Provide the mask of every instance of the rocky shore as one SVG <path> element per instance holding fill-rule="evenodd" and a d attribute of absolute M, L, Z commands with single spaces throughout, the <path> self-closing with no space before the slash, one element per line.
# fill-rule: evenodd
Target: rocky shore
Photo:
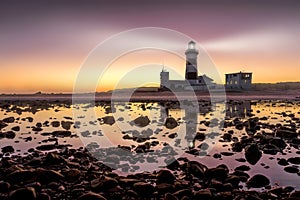
<path fill-rule="evenodd" d="M 0 101 L 1 116 L 0 121 L 0 199 L 7 200 L 64 200 L 145 199 L 180 200 L 196 199 L 237 200 L 282 199 L 293 200 L 300 199 L 300 149 L 300 120 L 299 101 L 273 101 L 259 102 L 229 101 L 226 107 L 226 115 L 222 121 L 215 118 L 208 118 L 212 109 L 210 103 L 206 101 L 199 102 L 200 110 L 194 111 L 186 110 L 190 115 L 195 117 L 194 121 L 186 115 L 181 119 L 164 114 L 164 109 L 158 108 L 152 103 L 143 103 L 112 106 L 103 102 L 97 102 L 95 106 L 102 109 L 100 117 L 94 121 L 87 120 L 89 126 L 93 126 L 98 130 L 104 126 L 110 130 L 111 134 L 118 135 L 112 131 L 116 123 L 123 122 L 124 119 L 114 117 L 112 113 L 118 110 L 131 113 L 138 112 L 142 113 L 151 110 L 161 110 L 156 119 L 139 114 L 128 122 L 133 129 L 119 133 L 119 142 L 126 141 L 132 145 L 120 145 L 116 147 L 102 148 L 93 140 L 86 147 L 74 148 L 72 139 L 85 138 L 101 139 L 104 135 L 99 131 L 88 131 L 78 132 L 79 127 L 84 127 L 84 121 L 74 121 L 71 115 L 64 115 L 72 106 L 69 101 Z M 186 149 L 184 155 L 175 158 L 176 152 L 162 139 L 166 138 L 170 142 L 178 140 L 177 128 L 184 123 L 189 125 L 194 124 L 191 130 L 196 130 L 193 140 L 194 146 Z M 273 174 L 281 174 L 290 176 L 291 184 L 274 184 L 272 177 L 265 174 L 261 171 L 253 170 L 258 166 L 271 170 L 276 169 Z M 160 156 L 166 156 L 165 163 L 167 167 L 160 167 L 153 171 L 136 172 L 140 165 L 155 163 Z M 208 143 L 206 139 L 217 138 L 220 148 L 214 154 L 206 150 L 214 143 Z M 174 102 L 160 102 L 160 107 L 178 110 L 179 104 Z M 26 149 L 25 154 L 20 153 L 19 144 L 27 146 L 36 145 Z M 199 157 L 208 159 L 214 163 L 214 167 L 206 165 Z M 218 132 L 209 132 L 212 127 L 220 127 Z M 231 158 L 230 162 L 234 162 L 234 167 L 225 162 L 226 158 Z M 44 112 L 44 118 L 37 118 L 39 112 Z M 83 110 L 87 109 L 92 106 L 84 105 Z M 149 128 L 151 124 L 155 124 L 154 129 Z M 199 113 L 203 116 L 198 120 Z M 52 116 L 56 113 L 58 118 Z M 124 173 L 114 170 L 119 169 Z"/>
<path fill-rule="evenodd" d="M 265 176 L 261 174 L 257 174 L 251 177 L 247 174 L 247 166 L 243 165 L 230 172 L 226 165 L 222 164 L 214 168 L 209 168 L 198 162 L 189 160 L 185 158 L 179 158 L 167 167 L 156 171 L 139 173 L 124 176 L 116 174 L 109 168 L 94 158 L 84 149 L 71 149 L 65 148 L 58 152 L 44 153 L 35 149 L 30 155 L 24 156 L 14 156 L 3 158 L 0 164 L 0 199 L 23 200 L 58 200 L 63 199 L 94 200 L 117 199 L 159 199 L 170 200 L 207 199 L 234 200 L 251 199 L 255 200 L 264 199 L 280 199 L 293 200 L 300 199 L 300 191 L 295 191 L 293 187 L 289 186 L 281 187 L 271 187 L 269 179 Z M 241 189 L 240 184 L 245 184 L 248 189 Z M 254 188 L 265 188 L 261 191 L 256 191 L 251 189 Z"/>

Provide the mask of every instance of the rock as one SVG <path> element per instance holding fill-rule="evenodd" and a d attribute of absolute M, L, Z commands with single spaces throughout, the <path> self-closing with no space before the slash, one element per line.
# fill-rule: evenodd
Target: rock
<path fill-rule="evenodd" d="M 133 185 L 133 190 L 135 191 L 141 196 L 149 198 L 153 195 L 154 190 L 154 186 L 153 186 L 149 183 L 142 182 L 138 182 Z"/>
<path fill-rule="evenodd" d="M 29 187 L 25 188 L 21 188 L 13 191 L 9 193 L 10 200 L 33 200 L 37 199 L 36 193 L 34 188 L 32 187 Z"/>
<path fill-rule="evenodd" d="M 44 145 L 41 145 L 36 147 L 37 150 L 46 151 L 47 151 L 51 150 L 56 149 L 57 145 L 53 144 L 48 144 Z"/>
<path fill-rule="evenodd" d="M 115 122 L 115 120 L 113 116 L 106 116 L 102 118 L 101 119 L 104 124 L 113 125 Z"/>
<path fill-rule="evenodd" d="M 60 137 L 67 137 L 71 136 L 71 132 L 69 131 L 53 131 L 52 134 L 53 136 Z"/>
<path fill-rule="evenodd" d="M 6 123 L 1 120 L 0 121 L 0 131 L 3 127 L 4 128 L 9 125 L 6 124 Z"/>
<path fill-rule="evenodd" d="M 297 191 L 293 191 L 295 192 L 291 193 L 289 197 L 292 198 L 299 198 L 300 200 L 300 191 L 299 190 Z"/>
<path fill-rule="evenodd" d="M 217 168 L 212 168 L 208 169 L 205 171 L 204 176 L 209 179 L 213 179 L 221 181 L 223 181 L 227 178 L 228 174 L 228 172 L 225 168 L 219 167 L 215 167 Z"/>
<path fill-rule="evenodd" d="M 290 157 L 292 158 L 288 158 L 287 161 L 292 164 L 299 165 L 300 163 L 300 157 Z"/>
<path fill-rule="evenodd" d="M 11 128 L 13 131 L 20 131 L 20 126 L 15 126 Z"/>
<path fill-rule="evenodd" d="M 249 171 L 250 169 L 250 167 L 246 165 L 242 165 L 237 167 L 233 170 L 238 171 Z"/>
<path fill-rule="evenodd" d="M 81 173 L 80 170 L 76 169 L 68 169 L 64 171 L 63 174 L 66 178 L 66 180 L 68 180 L 72 181 L 76 180 L 80 177 Z"/>
<path fill-rule="evenodd" d="M 9 192 L 10 187 L 11 187 L 10 183 L 2 181 L 0 181 L 0 193 L 5 193 Z"/>
<path fill-rule="evenodd" d="M 134 122 L 135 124 L 140 127 L 144 127 L 148 125 L 150 122 L 149 118 L 147 117 L 149 116 L 140 116 L 138 117 L 134 120 Z"/>
<path fill-rule="evenodd" d="M 275 133 L 276 137 L 284 138 L 287 139 L 296 138 L 298 137 L 298 133 L 293 129 L 288 128 L 284 127 L 280 127 L 282 128 L 278 128 Z"/>
<path fill-rule="evenodd" d="M 173 133 L 167 136 L 171 139 L 175 139 L 173 138 L 177 137 L 177 133 Z"/>
<path fill-rule="evenodd" d="M 60 172 L 52 170 L 44 169 L 40 168 L 36 170 L 35 173 L 39 182 L 44 183 L 57 182 L 63 181 L 65 178 Z"/>
<path fill-rule="evenodd" d="M 172 194 L 168 193 L 166 193 L 164 197 L 164 200 L 179 200 L 177 197 Z"/>
<path fill-rule="evenodd" d="M 158 174 L 157 175 L 157 184 L 162 183 L 166 183 L 173 184 L 175 179 L 176 179 L 176 178 L 171 171 L 167 170 L 160 170 Z"/>
<path fill-rule="evenodd" d="M 61 121 L 61 125 L 63 129 L 68 130 L 70 129 L 72 124 L 74 123 L 70 121 Z"/>
<path fill-rule="evenodd" d="M 199 132 L 197 132 L 194 139 L 197 140 L 201 141 L 205 140 L 205 136 L 206 138 L 205 133 Z"/>
<path fill-rule="evenodd" d="M 262 155 L 261 151 L 259 150 L 257 145 L 256 144 L 252 144 L 248 146 L 245 149 L 245 157 L 249 164 L 250 163 L 251 165 L 255 165 L 260 159 Z"/>
<path fill-rule="evenodd" d="M 266 186 L 270 184 L 270 180 L 265 176 L 260 174 L 256 174 L 258 175 L 255 175 L 251 178 L 250 179 L 247 183 L 247 186 L 250 187 L 254 188 L 258 188 Z"/>
<path fill-rule="evenodd" d="M 2 147 L 2 153 L 13 153 L 15 151 L 13 147 L 11 146 L 4 146 L 6 147 Z"/>
<path fill-rule="evenodd" d="M 283 158 L 279 160 L 278 163 L 279 165 L 284 166 L 285 166 L 289 165 L 288 161 L 285 159 Z"/>
<path fill-rule="evenodd" d="M 8 182 L 13 185 L 18 184 L 18 183 L 32 180 L 35 178 L 35 174 L 34 171 L 30 170 L 16 170 L 12 172 L 5 177 L 4 180 Z"/>
<path fill-rule="evenodd" d="M 16 135 L 15 132 L 11 131 L 6 132 L 4 133 L 6 138 L 10 139 L 14 139 Z"/>
<path fill-rule="evenodd" d="M 58 121 L 52 121 L 51 124 L 52 127 L 59 127 L 60 126 L 60 122 Z"/>
<path fill-rule="evenodd" d="M 241 142 L 236 142 L 232 144 L 232 151 L 235 152 L 241 152 L 243 150 L 243 146 Z"/>
<path fill-rule="evenodd" d="M 200 190 L 196 192 L 195 191 L 194 198 L 195 199 L 208 200 L 212 199 L 212 194 L 210 190 L 208 189 L 203 189 L 201 190 Z"/>
<path fill-rule="evenodd" d="M 61 156 L 55 153 L 51 152 L 49 152 L 46 156 L 44 163 L 46 165 L 51 165 L 55 164 L 58 165 L 62 163 L 66 163 L 66 160 Z"/>
<path fill-rule="evenodd" d="M 102 182 L 101 187 L 101 191 L 107 191 L 111 189 L 116 187 L 117 185 L 118 187 L 118 182 L 117 180 L 113 178 L 105 177 L 105 178 Z"/>
<path fill-rule="evenodd" d="M 226 156 L 231 156 L 235 154 L 231 152 L 230 152 L 221 152 L 221 155 Z"/>
<path fill-rule="evenodd" d="M 298 173 L 299 171 L 300 170 L 296 167 L 292 166 L 287 166 L 289 167 L 285 167 L 284 170 L 285 171 L 288 173 Z"/>
<path fill-rule="evenodd" d="M 270 140 L 270 144 L 277 146 L 279 149 L 283 149 L 287 146 L 284 140 L 280 138 L 275 138 L 277 137 L 274 138 Z"/>
<path fill-rule="evenodd" d="M 178 124 L 175 118 L 171 117 L 168 117 L 166 120 L 165 124 L 166 128 L 171 129 L 173 129 L 178 126 Z"/>
<path fill-rule="evenodd" d="M 195 176 L 195 177 L 202 178 L 203 178 L 204 174 L 204 173 L 207 169 L 208 168 L 204 165 L 196 161 L 189 161 L 187 164 L 187 173 L 189 173 Z"/>
<path fill-rule="evenodd" d="M 16 120 L 15 119 L 14 117 L 6 117 L 8 118 L 4 118 L 2 121 L 6 123 L 12 123 Z"/>
<path fill-rule="evenodd" d="M 89 192 L 87 193 L 86 193 L 82 195 L 77 199 L 80 200 L 106 200 L 106 198 L 105 198 L 99 194 L 93 193 L 94 192 Z"/>
<path fill-rule="evenodd" d="M 156 188 L 159 194 L 166 194 L 168 192 L 173 192 L 174 190 L 174 186 L 172 184 L 166 183 L 161 183 L 157 185 L 156 184 Z"/>

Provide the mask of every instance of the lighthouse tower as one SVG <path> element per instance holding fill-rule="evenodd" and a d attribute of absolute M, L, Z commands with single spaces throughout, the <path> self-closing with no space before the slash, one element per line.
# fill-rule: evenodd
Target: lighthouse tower
<path fill-rule="evenodd" d="M 188 44 L 188 48 L 185 52 L 186 58 L 186 68 L 185 79 L 192 85 L 198 84 L 196 83 L 198 82 L 197 79 L 198 75 L 197 66 L 197 62 L 198 50 L 196 49 L 196 45 L 194 41 L 190 41 Z"/>

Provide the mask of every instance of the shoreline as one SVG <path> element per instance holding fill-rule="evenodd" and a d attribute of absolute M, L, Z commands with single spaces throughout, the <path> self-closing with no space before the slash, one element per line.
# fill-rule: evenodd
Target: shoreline
<path fill-rule="evenodd" d="M 0 95 L 0 101 L 11 100 L 46 100 L 50 101 L 63 100 L 71 100 L 75 97 L 77 101 L 94 99 L 97 101 L 101 101 L 110 102 L 113 98 L 113 101 L 128 101 L 128 96 L 131 102 L 142 101 L 178 101 L 178 98 L 188 100 L 195 97 L 193 93 L 189 92 L 179 92 L 174 95 L 174 93 L 165 91 L 163 92 L 118 92 L 112 93 L 108 92 L 102 93 L 96 93 L 68 94 L 4 94 Z M 207 92 L 196 92 L 195 94 L 197 97 L 198 101 L 209 100 L 213 97 L 215 101 L 227 99 L 227 101 L 232 100 L 300 100 L 300 89 L 298 90 L 284 90 L 262 91 L 239 91 L 241 92 L 233 91 L 226 91 L 225 97 L 223 91 L 214 91 L 213 95 L 211 95 Z"/>

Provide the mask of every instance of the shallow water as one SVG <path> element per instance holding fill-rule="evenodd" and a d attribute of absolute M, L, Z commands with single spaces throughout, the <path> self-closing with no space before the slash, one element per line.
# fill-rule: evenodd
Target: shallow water
<path fill-rule="evenodd" d="M 12 127 L 20 126 L 20 131 L 13 131 L 17 134 L 13 139 L 5 138 L 0 139 L 0 147 L 11 145 L 15 150 L 15 154 L 28 154 L 28 149 L 47 144 L 71 145 L 73 149 L 87 146 L 98 155 L 101 161 L 110 154 L 104 149 L 113 149 L 120 145 L 131 148 L 132 152 L 124 157 L 117 166 L 121 173 L 156 169 L 165 166 L 164 160 L 170 156 L 170 152 L 164 153 L 164 146 L 167 142 L 175 152 L 174 157 L 186 156 L 193 160 L 197 160 L 211 168 L 225 163 L 231 170 L 240 165 L 247 165 L 251 168 L 248 172 L 250 176 L 259 173 L 268 176 L 272 185 L 286 186 L 290 185 L 300 189 L 300 175 L 288 173 L 283 170 L 284 167 L 277 164 L 279 158 L 299 157 L 299 146 L 289 144 L 283 151 L 286 155 L 279 153 L 275 155 L 263 154 L 262 158 L 254 165 L 244 162 L 239 162 L 234 159 L 244 158 L 244 152 L 235 152 L 230 156 L 224 156 L 220 159 L 213 158 L 214 153 L 231 152 L 232 141 L 223 141 L 221 136 L 231 130 L 235 131 L 232 136 L 239 138 L 249 134 L 244 130 L 238 130 L 233 126 L 222 128 L 222 122 L 229 122 L 236 118 L 245 121 L 251 117 L 267 118 L 259 121 L 268 124 L 289 124 L 293 123 L 299 132 L 300 103 L 296 101 L 233 101 L 226 104 L 219 103 L 213 106 L 206 102 L 202 102 L 197 106 L 186 106 L 173 103 L 144 103 L 140 102 L 130 103 L 114 103 L 113 105 L 102 103 L 92 106 L 88 104 L 70 105 L 50 103 L 51 106 L 37 106 L 41 109 L 30 111 L 24 111 L 17 113 L 15 110 L 25 110 L 33 105 L 29 104 L 17 106 L 17 109 L 11 105 L 0 110 L 0 120 L 9 117 L 15 117 L 15 121 L 4 128 L 0 132 L 10 131 Z M 54 121 L 63 121 L 75 123 L 70 128 L 71 136 L 63 137 L 55 137 L 45 133 L 60 130 L 64 130 L 62 126 L 54 127 L 50 124 Z M 196 156 L 186 153 L 189 149 L 189 145 L 198 146 L 204 142 L 208 144 L 208 149 L 202 150 L 198 148 L 200 155 Z M 151 145 L 150 151 L 140 154 L 134 152 L 137 146 L 144 144 L 148 142 L 157 142 L 157 145 Z M 137 126 L 133 121 L 140 116 L 148 116 L 150 123 L 144 127 Z M 175 118 L 179 125 L 171 130 L 165 126 L 165 121 L 168 116 Z M 115 121 L 112 125 L 103 123 L 99 119 L 106 116 L 113 116 Z M 201 132 L 207 135 L 204 141 L 192 140 L 196 132 Z M 32 131 L 38 122 L 42 123 L 49 121 L 49 126 L 44 124 L 41 131 Z M 264 132 L 271 134 L 273 130 L 263 127 L 255 134 Z M 126 158 L 131 159 L 131 154 L 139 160 L 133 164 L 128 162 Z M 131 136 L 138 134 L 136 139 L 123 139 L 125 135 Z M 217 126 L 212 125 L 213 120 L 217 121 Z M 29 121 L 27 117 L 33 117 L 33 122 Z M 288 116 L 293 113 L 293 117 Z"/>

